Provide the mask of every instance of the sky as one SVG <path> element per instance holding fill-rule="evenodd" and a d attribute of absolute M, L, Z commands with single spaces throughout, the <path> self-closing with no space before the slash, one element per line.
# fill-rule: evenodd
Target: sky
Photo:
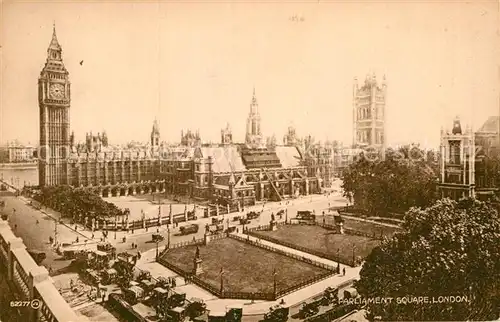
<path fill-rule="evenodd" d="M 294 125 L 300 137 L 311 134 L 319 140 L 332 139 L 352 143 L 353 80 L 356 76 L 362 83 L 368 73 L 387 78 L 386 132 L 389 145 L 414 142 L 429 146 L 438 146 L 441 126 L 450 127 L 455 116 L 477 129 L 489 116 L 499 114 L 499 80 L 498 1 L 393 1 L 323 2 L 309 2 L 154 2 L 40 2 L 3 1 L 1 21 L 1 71 L 0 142 L 17 139 L 25 144 L 39 141 L 37 80 L 45 62 L 54 22 L 71 83 L 71 127 L 78 141 L 84 140 L 86 132 L 107 132 L 110 143 L 121 144 L 132 140 L 148 141 L 155 117 L 159 121 L 162 141 L 179 141 L 181 129 L 199 130 L 203 141 L 220 142 L 220 129 L 230 123 L 235 141 L 243 141 L 253 86 L 256 92 L 264 136 L 275 134 L 280 141 L 290 124 Z"/>

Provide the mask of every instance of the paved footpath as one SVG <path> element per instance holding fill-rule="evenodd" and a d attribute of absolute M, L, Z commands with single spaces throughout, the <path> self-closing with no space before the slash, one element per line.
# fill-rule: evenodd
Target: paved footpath
<path fill-rule="evenodd" d="M 233 306 L 242 306 L 244 315 L 250 315 L 263 314 L 268 312 L 270 307 L 280 303 L 281 299 L 277 301 L 256 301 L 252 304 L 250 300 L 226 299 L 220 299 L 195 284 L 190 284 L 186 285 L 184 279 L 179 275 L 158 263 L 155 262 L 155 250 L 146 251 L 136 265 L 139 269 L 149 271 L 153 277 L 176 277 L 179 285 L 174 289 L 178 292 L 185 292 L 188 298 L 196 298 L 201 299 L 206 302 L 208 310 L 217 311 L 223 311 Z M 358 279 L 361 267 L 351 267 L 345 266 L 346 270 L 346 275 L 336 275 L 304 288 L 283 297 L 286 305 L 292 307 L 320 294 L 328 287 L 334 287 L 350 280 Z M 337 263 L 335 262 L 279 245 L 274 244 L 261 240 L 262 244 L 269 244 L 276 248 L 280 249 L 317 261 L 337 267 Z M 237 234 L 246 238 L 247 235 Z M 253 240 L 257 239 L 253 237 L 249 238 Z"/>

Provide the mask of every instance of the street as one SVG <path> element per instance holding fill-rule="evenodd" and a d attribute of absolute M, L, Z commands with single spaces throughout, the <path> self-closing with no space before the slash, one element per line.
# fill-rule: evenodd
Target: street
<path fill-rule="evenodd" d="M 288 219 L 295 217 L 298 210 L 315 210 L 318 218 L 330 203 L 331 206 L 345 206 L 346 202 L 343 198 L 336 196 L 327 197 L 322 195 L 314 195 L 311 202 L 311 196 L 291 201 L 289 205 L 286 205 L 286 201 L 281 202 L 269 202 L 264 206 L 264 210 L 258 219 L 253 220 L 245 227 L 256 227 L 260 225 L 266 225 L 270 223 L 272 213 L 276 214 L 279 210 L 288 208 Z M 118 232 L 116 240 L 114 238 L 114 232 L 110 232 L 107 240 L 114 244 L 118 252 L 125 251 L 132 251 L 131 244 L 134 243 L 139 247 L 133 251 L 146 251 L 155 248 L 156 244 L 152 242 L 152 234 L 157 232 L 158 227 L 150 227 L 147 232 L 143 229 L 134 231 L 134 234 L 123 232 Z M 177 243 L 190 240 L 203 238 L 205 231 L 205 225 L 211 223 L 212 217 L 208 218 L 200 218 L 195 221 L 179 224 L 179 227 L 170 229 L 170 243 Z M 250 211 L 259 211 L 263 209 L 263 205 L 257 205 L 246 208 L 244 212 L 238 212 L 227 215 L 219 216 L 219 218 L 224 218 L 224 224 L 225 228 L 230 227 L 237 227 L 241 233 L 243 226 L 237 221 L 232 221 L 235 216 L 241 216 Z M 195 223 L 199 225 L 199 229 L 197 233 L 183 236 L 179 235 L 179 228 L 184 225 Z M 168 230 L 166 225 L 159 227 L 159 231 L 166 239 L 159 243 L 160 251 L 168 242 Z M 100 232 L 96 232 L 94 237 L 101 238 L 103 233 Z M 276 221 L 285 221 L 285 214 L 282 218 L 276 217 Z M 122 242 L 124 235 L 126 238 L 126 243 Z"/>
<path fill-rule="evenodd" d="M 9 216 L 8 221 L 16 236 L 21 237 L 28 248 L 45 252 L 47 257 L 42 264 L 55 270 L 65 267 L 69 264 L 70 260 L 62 260 L 49 243 L 49 237 L 54 237 L 55 229 L 55 219 L 60 219 L 60 214 L 51 210 L 37 210 L 29 205 L 29 199 L 22 197 L 6 196 L 2 198 L 6 203 L 4 210 Z M 249 211 L 260 211 L 264 209 L 259 218 L 253 220 L 246 226 L 251 227 L 269 224 L 272 213 L 276 213 L 281 209 L 288 208 L 288 219 L 295 217 L 297 210 L 315 210 L 318 217 L 329 205 L 334 206 L 343 206 L 346 202 L 344 198 L 337 196 L 312 195 L 293 200 L 281 202 L 271 202 L 246 208 L 244 212 L 218 216 L 224 219 L 224 227 L 237 226 L 241 233 L 242 227 L 238 221 L 231 220 L 236 216 L 242 216 Z M 138 251 L 142 252 L 156 248 L 156 244 L 152 242 L 152 234 L 157 233 L 157 228 L 166 239 L 158 244 L 159 250 L 163 249 L 168 242 L 168 230 L 166 224 L 165 226 L 135 230 L 134 234 L 120 231 L 116 233 L 110 231 L 106 240 L 113 244 L 117 249 L 117 253 L 127 251 L 133 253 Z M 95 248 L 95 244 L 103 237 L 102 232 L 98 231 L 94 232 L 94 240 L 91 240 L 92 232 L 85 230 L 80 224 L 75 232 L 74 225 L 69 226 L 69 221 L 65 219 L 67 224 L 57 224 L 57 240 L 61 243 L 73 243 L 78 236 L 81 246 L 87 238 L 89 245 L 85 246 Z M 170 229 L 170 243 L 177 243 L 190 240 L 194 238 L 198 239 L 203 237 L 205 231 L 204 227 L 207 223 L 211 223 L 212 218 L 202 218 L 186 223 L 181 223 L 178 227 Z M 179 227 L 194 223 L 199 224 L 199 229 L 197 233 L 183 236 L 179 234 Z M 276 220 L 285 221 L 285 215 L 281 219 L 277 216 Z M 132 243 L 137 244 L 137 249 L 132 249 Z M 126 242 L 123 242 L 123 237 L 126 237 Z M 47 216 L 44 211 L 52 216 Z"/>
<path fill-rule="evenodd" d="M 64 261 L 60 260 L 60 256 L 56 253 L 54 248 L 49 243 L 49 237 L 54 235 L 55 225 L 55 221 L 51 218 L 45 215 L 40 211 L 33 208 L 26 204 L 21 198 L 13 196 L 5 196 L 1 198 L 5 201 L 5 207 L 2 211 L 8 215 L 8 222 L 16 236 L 22 238 L 28 250 L 36 250 L 45 252 L 47 257 L 42 264 L 53 269 L 59 269 L 68 265 L 70 261 Z M 58 235 L 60 235 L 62 240 L 70 241 L 74 239 L 78 236 L 83 239 L 81 235 L 63 225 L 57 225 Z"/>

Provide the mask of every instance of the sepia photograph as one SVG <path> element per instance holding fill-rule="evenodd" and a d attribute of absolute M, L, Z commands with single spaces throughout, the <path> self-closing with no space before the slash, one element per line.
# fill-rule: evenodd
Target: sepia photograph
<path fill-rule="evenodd" d="M 500 0 L 361 0 L 245 1 L 109 0 L 0 0 L 0 322 L 130 322 L 247 322 L 500 321 Z"/>

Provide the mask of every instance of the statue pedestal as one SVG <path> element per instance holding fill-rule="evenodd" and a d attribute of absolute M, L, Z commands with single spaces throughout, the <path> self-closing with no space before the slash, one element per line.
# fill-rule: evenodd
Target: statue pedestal
<path fill-rule="evenodd" d="M 202 263 L 202 259 L 198 258 L 196 260 L 195 258 L 194 265 L 193 273 L 194 275 L 198 275 L 202 273 L 203 273 Z"/>
<path fill-rule="evenodd" d="M 276 231 L 277 229 L 277 221 L 274 220 L 270 222 L 270 231 Z"/>

